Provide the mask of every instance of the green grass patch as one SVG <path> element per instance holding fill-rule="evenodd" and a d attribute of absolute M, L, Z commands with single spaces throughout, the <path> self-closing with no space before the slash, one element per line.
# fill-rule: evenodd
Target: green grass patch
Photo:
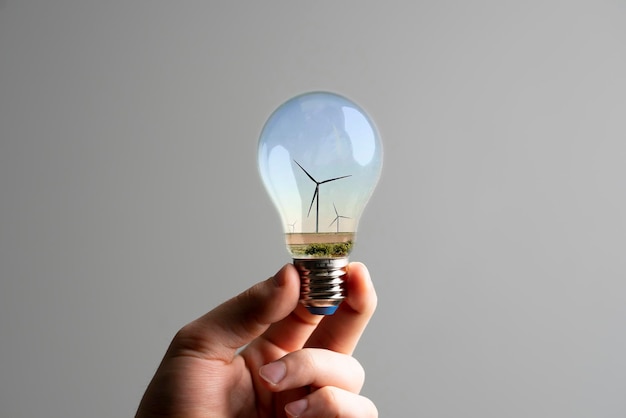
<path fill-rule="evenodd" d="M 305 245 L 291 245 L 290 248 L 291 252 L 295 255 L 302 255 L 318 257 L 341 257 L 346 256 L 350 253 L 353 244 L 351 240 L 343 243 L 316 243 Z"/>

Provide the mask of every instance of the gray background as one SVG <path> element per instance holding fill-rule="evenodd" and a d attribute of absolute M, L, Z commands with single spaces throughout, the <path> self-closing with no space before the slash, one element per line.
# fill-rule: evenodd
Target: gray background
<path fill-rule="evenodd" d="M 362 219 L 353 259 L 368 264 L 379 293 L 379 308 L 355 355 L 368 371 L 364 394 L 376 401 L 382 417 L 626 417 L 626 4 L 622 1 L 421 1 L 408 3 L 339 1 L 304 2 L 286 1 L 224 2 L 29 0 L 0 0 L 0 417 L 130 417 L 172 336 L 181 326 L 248 286 L 273 274 L 288 258 L 282 238 L 282 225 L 260 182 L 256 166 L 256 139 L 268 115 L 286 99 L 309 90 L 331 90 L 355 100 L 375 119 L 385 144 L 383 177 Z"/>

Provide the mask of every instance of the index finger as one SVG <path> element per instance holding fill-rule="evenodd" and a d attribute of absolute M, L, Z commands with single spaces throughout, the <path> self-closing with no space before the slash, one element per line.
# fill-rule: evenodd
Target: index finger
<path fill-rule="evenodd" d="M 377 303 L 377 296 L 369 273 L 366 266 L 359 262 L 353 262 L 348 265 L 348 270 L 344 284 L 344 289 L 346 293 L 346 298 L 341 304 L 334 315 L 325 316 L 305 344 L 305 347 L 316 348 L 324 348 L 344 354 L 352 354 L 367 324 L 375 311 Z"/>
<path fill-rule="evenodd" d="M 277 322 L 289 315 L 297 305 L 299 290 L 299 280 L 298 273 L 292 265 L 287 264 L 272 277 L 255 285 L 183 327 L 175 337 L 169 351 L 173 355 L 192 353 L 210 359 L 219 359 L 227 362 L 231 361 L 237 350 L 255 339 Z"/>

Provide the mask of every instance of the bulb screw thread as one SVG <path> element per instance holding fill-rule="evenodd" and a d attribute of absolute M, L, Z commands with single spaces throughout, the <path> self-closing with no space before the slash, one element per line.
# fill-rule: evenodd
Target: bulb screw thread
<path fill-rule="evenodd" d="M 343 285 L 344 281 L 344 277 L 347 273 L 348 257 L 337 258 L 297 259 L 293 259 L 293 263 L 300 275 L 301 283 L 301 294 L 300 301 L 312 314 L 323 315 L 332 315 L 337 309 L 345 297 Z"/>

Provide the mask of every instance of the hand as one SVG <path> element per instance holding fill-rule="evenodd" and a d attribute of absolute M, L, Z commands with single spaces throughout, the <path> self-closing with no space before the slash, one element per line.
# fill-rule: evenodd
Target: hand
<path fill-rule="evenodd" d="M 286 264 L 275 276 L 254 286 L 182 328 L 174 338 L 140 403 L 136 417 L 191 417 L 252 418 L 306 417 L 365 418 L 378 416 L 375 404 L 359 394 L 365 378 L 363 368 L 351 355 L 376 306 L 377 298 L 366 267 L 360 263 L 350 263 L 345 284 L 347 296 L 334 315 L 325 317 L 310 314 L 298 301 L 300 288 L 299 276 L 292 264 Z"/>

